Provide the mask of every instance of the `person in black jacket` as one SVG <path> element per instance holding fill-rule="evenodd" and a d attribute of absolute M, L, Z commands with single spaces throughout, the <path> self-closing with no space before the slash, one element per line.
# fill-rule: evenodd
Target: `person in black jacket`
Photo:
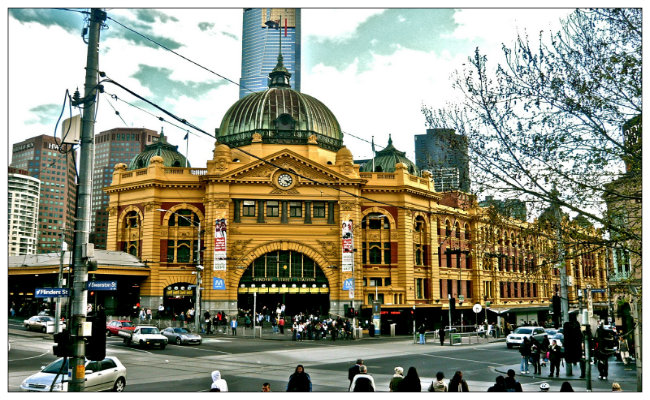
<path fill-rule="evenodd" d="M 534 374 L 541 374 L 540 357 L 540 345 L 538 341 L 533 337 L 531 337 L 530 358 L 534 368 Z"/>
<path fill-rule="evenodd" d="M 357 375 L 360 371 L 360 366 L 363 365 L 364 361 L 363 359 L 357 359 L 356 364 L 349 368 L 348 373 L 348 378 L 351 386 L 352 381 L 353 380 L 355 375 Z"/>
<path fill-rule="evenodd" d="M 512 368 L 507 371 L 507 376 L 504 381 L 505 388 L 507 392 L 523 392 L 523 390 L 520 382 L 518 382 L 515 378 L 515 372 Z"/>
<path fill-rule="evenodd" d="M 488 392 L 506 392 L 505 384 L 505 380 L 503 376 L 500 375 L 496 377 L 496 381 L 494 385 L 487 389 Z"/>
<path fill-rule="evenodd" d="M 522 343 L 519 348 L 519 350 L 521 357 L 520 372 L 523 374 L 529 374 L 528 367 L 528 361 L 530 354 L 530 349 L 531 347 L 530 342 L 527 337 L 524 337 Z"/>
<path fill-rule="evenodd" d="M 451 379 L 449 383 L 448 390 L 450 392 L 469 392 L 468 386 L 466 382 L 463 378 L 462 371 L 456 371 L 454 375 Z"/>
<path fill-rule="evenodd" d="M 290 376 L 286 392 L 312 392 L 312 385 L 309 374 L 304 371 L 304 367 L 302 365 L 298 365 L 296 368 L 294 373 Z"/>
<path fill-rule="evenodd" d="M 403 380 L 399 382 L 397 389 L 398 392 L 421 392 L 421 383 L 417 371 L 415 367 L 410 367 L 406 375 Z"/>
<path fill-rule="evenodd" d="M 560 347 L 557 344 L 556 340 L 553 340 L 549 348 L 550 372 L 549 377 L 552 377 L 555 371 L 555 376 L 558 377 L 559 375 L 560 364 L 562 356 Z"/>

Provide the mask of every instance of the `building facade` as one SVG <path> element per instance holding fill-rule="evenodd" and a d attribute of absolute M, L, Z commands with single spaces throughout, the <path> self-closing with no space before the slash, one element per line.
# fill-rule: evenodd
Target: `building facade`
<path fill-rule="evenodd" d="M 99 133 L 95 137 L 95 148 L 92 195 L 92 216 L 90 240 L 97 249 L 106 249 L 106 236 L 108 217 L 106 209 L 108 205 L 108 196 L 102 191 L 103 187 L 110 186 L 112 179 L 113 167 L 118 163 L 127 163 L 144 150 L 146 146 L 153 143 L 161 136 L 155 131 L 142 128 L 116 128 Z"/>
<path fill-rule="evenodd" d="M 343 314 L 346 306 L 360 310 L 367 320 L 374 302 L 380 302 L 382 330 L 397 322 L 397 333 L 407 333 L 412 325 L 412 311 L 415 306 L 415 318 L 433 325 L 448 324 L 449 297 L 458 299 L 452 323 L 474 323 L 473 304 L 490 305 L 491 312 L 480 316 L 494 322 L 498 314 L 513 322 L 546 320 L 552 294 L 559 286 L 559 275 L 551 269 L 552 237 L 535 231 L 528 222 L 504 218 L 494 219 L 488 209 L 479 207 L 474 197 L 460 191 L 437 193 L 429 171 L 418 172 L 416 166 L 391 144 L 375 157 L 375 168 L 382 165 L 382 171 L 363 171 L 344 144 L 337 118 L 319 100 L 291 89 L 281 57 L 269 77 L 269 88 L 239 100 L 225 114 L 218 132 L 212 159 L 205 168 L 173 167 L 173 161 L 179 154 L 143 152 L 138 158 L 143 163 L 118 164 L 106 192 L 109 196 L 108 250 L 121 250 L 137 256 L 150 267 L 150 276 L 141 283 L 139 304 L 152 307 L 162 303 L 178 312 L 193 307 L 197 285 L 201 286 L 201 309 L 235 314 L 240 310 L 252 310 L 254 296 L 258 309 L 285 304 L 287 313 Z M 575 288 L 603 279 L 604 257 L 595 249 L 588 257 L 578 254 L 572 264 Z M 587 264 L 598 273 L 584 276 L 577 266 Z M 577 305 L 577 290 L 567 294 L 572 304 Z"/>
<path fill-rule="evenodd" d="M 7 187 L 8 195 L 8 255 L 12 256 L 33 254 L 37 253 L 38 235 L 38 219 L 40 187 L 40 181 L 27 175 L 27 171 L 9 167 Z"/>
<path fill-rule="evenodd" d="M 264 91 L 268 86 L 268 75 L 274 68 L 280 44 L 281 42 L 281 52 L 284 57 L 284 63 L 292 78 L 291 87 L 300 92 L 301 72 L 301 9 L 283 8 L 244 8 L 242 39 L 242 63 L 240 83 L 240 99 L 253 92 Z"/>
<path fill-rule="evenodd" d="M 425 135 L 414 135 L 416 164 L 420 170 L 427 170 L 432 173 L 437 191 L 450 191 L 457 190 L 469 192 L 470 186 L 470 176 L 467 137 L 455 134 L 454 129 L 445 129 L 436 128 L 427 130 Z"/>
<path fill-rule="evenodd" d="M 38 223 L 39 234 L 37 252 L 41 253 L 57 251 L 61 248 L 61 232 L 64 231 L 65 241 L 68 245 L 72 244 L 75 209 L 76 189 L 76 169 L 71 145 L 60 145 L 58 140 L 51 136 L 45 135 L 39 135 L 13 145 L 11 166 L 27 171 L 28 175 L 41 180 Z"/>

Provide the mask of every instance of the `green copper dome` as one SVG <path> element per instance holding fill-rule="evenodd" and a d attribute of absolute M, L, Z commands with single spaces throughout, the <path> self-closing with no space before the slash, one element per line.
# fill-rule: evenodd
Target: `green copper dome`
<path fill-rule="evenodd" d="M 269 75 L 269 89 L 264 91 L 250 94 L 233 104 L 223 118 L 216 136 L 218 142 L 226 144 L 232 147 L 237 147 L 250 144 L 254 133 L 260 133 L 263 143 L 300 144 L 307 144 L 309 137 L 315 135 L 317 142 L 320 147 L 335 151 L 342 147 L 342 134 L 339 123 L 333 113 L 320 101 L 310 96 L 291 89 L 289 85 L 290 74 L 283 65 L 281 53 L 278 57 L 278 63 L 274 69 Z"/>
<path fill-rule="evenodd" d="M 132 159 L 127 169 L 130 170 L 145 168 L 149 165 L 150 159 L 155 156 L 161 156 L 163 159 L 163 165 L 167 167 L 190 167 L 189 163 L 183 155 L 177 151 L 178 147 L 167 143 L 165 136 L 161 128 L 160 138 L 154 143 L 145 147 L 144 151 L 139 154 Z"/>
<path fill-rule="evenodd" d="M 388 145 L 383 150 L 376 152 L 374 159 L 371 159 L 364 163 L 360 168 L 360 172 L 394 172 L 396 163 L 401 163 L 405 164 L 409 173 L 413 175 L 417 175 L 419 171 L 415 164 L 406 157 L 405 152 L 402 152 L 396 149 L 393 145 L 391 136 L 389 135 Z"/>

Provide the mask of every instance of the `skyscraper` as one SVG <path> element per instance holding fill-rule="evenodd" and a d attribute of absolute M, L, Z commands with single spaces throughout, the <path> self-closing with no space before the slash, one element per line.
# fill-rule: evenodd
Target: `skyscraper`
<path fill-rule="evenodd" d="M 36 178 L 27 175 L 27 171 L 9 167 L 8 182 L 8 255 L 13 256 L 31 254 L 36 254 L 38 239 L 38 212 L 40 188 L 40 181 Z"/>
<path fill-rule="evenodd" d="M 38 222 L 38 228 L 39 234 L 37 252 L 42 253 L 59 251 L 61 244 L 61 231 L 65 228 L 65 240 L 70 246 L 72 243 L 75 211 L 76 189 L 77 191 L 76 172 L 72 147 L 68 145 L 59 146 L 58 140 L 51 136 L 45 135 L 39 135 L 13 145 L 11 166 L 26 171 L 28 175 L 41 180 Z"/>
<path fill-rule="evenodd" d="M 469 193 L 470 183 L 468 148 L 467 137 L 455 134 L 454 129 L 436 129 L 427 129 L 425 135 L 415 135 L 415 144 L 416 166 L 421 170 L 427 170 L 431 171 L 436 191 L 443 191 L 458 190 Z"/>
<path fill-rule="evenodd" d="M 95 136 L 95 152 L 92 195 L 92 218 L 90 240 L 99 249 L 106 249 L 106 241 L 108 214 L 106 210 L 109 203 L 109 197 L 102 191 L 104 187 L 110 186 L 114 170 L 114 166 L 118 163 L 124 163 L 128 165 L 132 159 L 143 151 L 146 146 L 158 140 L 160 135 L 155 131 L 142 128 L 114 128 L 100 133 Z"/>
<path fill-rule="evenodd" d="M 263 91 L 268 88 L 268 76 L 277 63 L 280 42 L 281 42 L 284 65 L 291 74 L 291 88 L 300 92 L 301 47 L 300 9 L 282 8 L 264 8 L 258 9 L 248 8 L 244 10 L 242 40 L 242 65 L 240 83 L 240 99 L 252 92 Z"/>

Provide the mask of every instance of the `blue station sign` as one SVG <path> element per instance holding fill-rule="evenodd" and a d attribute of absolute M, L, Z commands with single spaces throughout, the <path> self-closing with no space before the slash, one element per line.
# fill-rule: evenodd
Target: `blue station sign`
<path fill-rule="evenodd" d="M 113 291 L 117 290 L 117 281 L 87 281 L 87 290 L 104 291 Z"/>
<path fill-rule="evenodd" d="M 223 279 L 218 278 L 214 277 L 213 280 L 213 290 L 226 290 L 225 284 L 225 280 Z"/>
<path fill-rule="evenodd" d="M 344 279 L 342 290 L 346 291 L 349 290 L 354 290 L 354 278 L 350 278 L 345 280 Z"/>
<path fill-rule="evenodd" d="M 606 291 L 606 289 L 604 288 L 597 288 L 595 289 L 590 289 L 591 293 L 605 293 Z"/>
<path fill-rule="evenodd" d="M 64 297 L 69 297 L 71 291 L 67 288 L 35 288 L 35 298 L 43 298 Z"/>

